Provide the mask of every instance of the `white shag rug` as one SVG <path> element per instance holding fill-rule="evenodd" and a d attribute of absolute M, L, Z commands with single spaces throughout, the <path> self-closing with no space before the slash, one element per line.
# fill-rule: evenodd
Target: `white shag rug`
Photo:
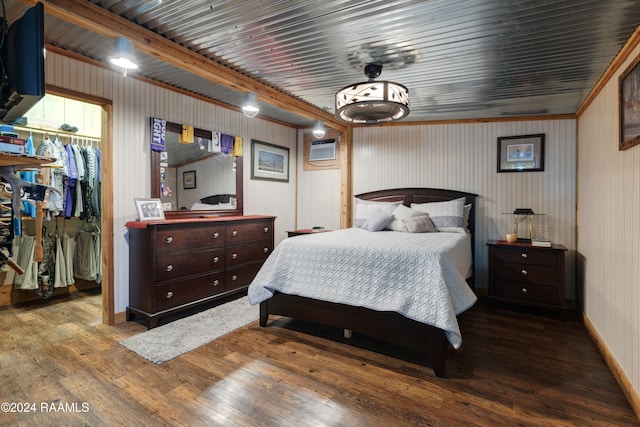
<path fill-rule="evenodd" d="M 208 310 L 174 321 L 120 341 L 122 345 L 154 363 L 161 364 L 212 341 L 219 337 L 259 319 L 259 306 L 250 306 L 247 296 L 238 299 L 219 305 Z"/>

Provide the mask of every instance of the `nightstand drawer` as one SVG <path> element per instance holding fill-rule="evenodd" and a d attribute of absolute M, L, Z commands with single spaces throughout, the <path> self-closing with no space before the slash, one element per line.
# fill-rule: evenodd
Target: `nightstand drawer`
<path fill-rule="evenodd" d="M 496 280 L 493 285 L 493 290 L 494 296 L 524 301 L 535 302 L 554 305 L 559 304 L 558 299 L 558 291 L 556 286 L 551 286 L 532 283 L 525 283 L 509 281 L 509 282 L 497 279 Z"/>
<path fill-rule="evenodd" d="M 521 281 L 528 283 L 536 283 L 552 285 L 558 285 L 560 281 L 557 268 L 553 267 L 546 267 L 534 265 L 510 264 L 496 263 L 494 275 L 497 280 Z"/>
<path fill-rule="evenodd" d="M 539 265 L 550 266 L 556 268 L 558 265 L 559 258 L 556 251 L 545 249 L 515 248 L 494 247 L 494 258 L 495 262 L 506 263 L 510 263 L 530 265 Z"/>

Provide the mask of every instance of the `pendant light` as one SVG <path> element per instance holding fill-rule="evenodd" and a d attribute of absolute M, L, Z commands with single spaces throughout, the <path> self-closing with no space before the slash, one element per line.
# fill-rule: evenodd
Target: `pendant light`
<path fill-rule="evenodd" d="M 325 128 L 323 122 L 320 120 L 316 120 L 312 131 L 313 135 L 317 138 L 323 138 L 325 134 Z"/>
<path fill-rule="evenodd" d="M 258 114 L 259 110 L 256 94 L 252 92 L 248 92 L 245 96 L 244 102 L 242 108 L 242 110 L 245 116 L 250 118 L 254 117 Z"/>
<path fill-rule="evenodd" d="M 131 41 L 125 38 L 117 38 L 115 41 L 115 46 L 114 53 L 110 61 L 115 65 L 121 68 L 122 72 L 125 77 L 129 69 L 137 69 L 138 67 L 135 61 L 135 47 Z"/>

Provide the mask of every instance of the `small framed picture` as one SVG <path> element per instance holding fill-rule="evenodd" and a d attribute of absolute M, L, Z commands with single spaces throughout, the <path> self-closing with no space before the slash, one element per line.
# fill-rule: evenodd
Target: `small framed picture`
<path fill-rule="evenodd" d="M 539 171 L 544 171 L 544 152 L 545 134 L 532 135 L 501 137 L 498 138 L 497 152 L 497 172 L 516 172 Z"/>
<path fill-rule="evenodd" d="M 183 173 L 183 188 L 186 189 L 195 189 L 196 187 L 196 171 L 186 171 L 184 172 Z"/>
<path fill-rule="evenodd" d="M 162 204 L 160 199 L 150 199 L 136 198 L 134 199 L 137 212 L 139 217 L 139 221 L 143 221 L 164 220 L 165 218 Z"/>
<path fill-rule="evenodd" d="M 620 151 L 625 150 L 636 145 L 640 144 L 640 55 L 633 62 L 619 77 L 619 134 L 620 134 L 618 147 Z"/>
<path fill-rule="evenodd" d="M 252 140 L 251 157 L 251 179 L 262 180 L 267 180 L 289 182 L 289 148 L 279 146 L 256 140 Z"/>

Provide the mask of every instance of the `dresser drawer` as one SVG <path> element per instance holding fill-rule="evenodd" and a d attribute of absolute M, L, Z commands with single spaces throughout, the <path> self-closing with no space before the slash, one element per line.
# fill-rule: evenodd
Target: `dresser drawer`
<path fill-rule="evenodd" d="M 226 255 L 226 266 L 229 267 L 266 259 L 273 250 L 273 239 L 246 243 L 227 247 Z"/>
<path fill-rule="evenodd" d="M 170 228 L 158 228 L 156 235 L 157 253 L 163 252 L 176 251 L 188 249 L 194 249 L 211 247 L 224 245 L 225 241 L 225 225 L 217 225 L 219 226 L 197 227 L 193 227 L 176 229 Z"/>
<path fill-rule="evenodd" d="M 542 284 L 555 285 L 559 284 L 560 280 L 557 268 L 544 266 L 520 264 L 508 264 L 496 263 L 494 274 L 496 279 L 509 280 L 531 283 L 538 283 Z"/>
<path fill-rule="evenodd" d="M 263 264 L 263 261 L 251 264 L 226 270 L 226 290 L 232 290 L 250 285 Z"/>
<path fill-rule="evenodd" d="M 157 311 L 169 309 L 174 307 L 221 293 L 225 290 L 224 282 L 225 272 L 220 272 L 167 283 L 162 285 L 156 286 L 156 303 Z"/>
<path fill-rule="evenodd" d="M 510 281 L 504 281 L 497 278 L 493 284 L 493 296 L 539 303 L 555 305 L 560 304 L 558 300 L 558 290 L 557 286 L 553 286 L 534 283 L 529 283 Z"/>
<path fill-rule="evenodd" d="M 157 281 L 164 281 L 176 279 L 186 276 L 200 274 L 216 270 L 220 270 L 225 268 L 225 252 L 224 248 L 215 248 L 215 249 L 195 251 L 185 251 L 169 253 L 165 252 L 158 254 L 157 259 L 156 277 Z"/>
<path fill-rule="evenodd" d="M 256 221 L 254 222 L 231 224 L 227 225 L 226 232 L 226 240 L 227 244 L 232 244 L 238 242 L 267 239 L 273 239 L 273 229 L 271 221 Z"/>
<path fill-rule="evenodd" d="M 552 250 L 523 248 L 524 249 L 516 248 L 517 249 L 512 248 L 494 247 L 494 261 L 502 263 L 514 263 L 524 265 L 538 265 L 549 266 L 555 268 L 558 266 L 559 258 L 557 252 Z"/>

